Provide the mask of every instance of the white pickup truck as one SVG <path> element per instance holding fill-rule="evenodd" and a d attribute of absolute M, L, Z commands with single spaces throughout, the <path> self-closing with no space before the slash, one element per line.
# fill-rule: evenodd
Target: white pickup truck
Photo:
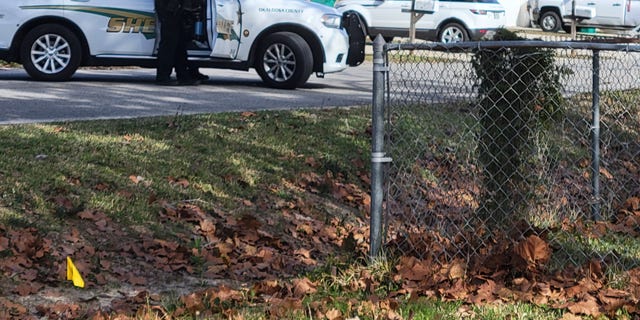
<path fill-rule="evenodd" d="M 555 32 L 562 29 L 570 33 L 571 27 L 571 23 L 575 7 L 575 15 L 578 27 L 596 27 L 610 29 L 622 29 L 627 30 L 632 29 L 640 25 L 640 0 L 528 0 L 528 5 L 531 15 L 531 20 L 540 26 L 543 31 Z"/>
<path fill-rule="evenodd" d="M 203 26 L 199 39 L 191 44 L 188 52 L 191 63 L 201 67 L 246 70 L 254 68 L 268 87 L 292 89 L 303 85 L 314 71 L 318 77 L 343 70 L 350 65 L 358 65 L 364 58 L 363 30 L 343 25 L 342 15 L 332 7 L 302 0 L 202 0 L 199 24 Z M 154 0 L 5 0 L 0 3 L 0 60 L 21 63 L 29 75 L 36 80 L 58 81 L 70 79 L 79 66 L 130 66 L 155 67 L 159 34 L 154 11 Z M 349 35 L 346 29 L 355 30 L 355 37 Z"/>

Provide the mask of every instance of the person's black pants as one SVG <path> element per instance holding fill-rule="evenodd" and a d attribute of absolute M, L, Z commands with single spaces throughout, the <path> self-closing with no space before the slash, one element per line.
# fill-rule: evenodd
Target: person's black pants
<path fill-rule="evenodd" d="M 172 73 L 172 69 L 175 68 L 176 74 L 178 80 L 186 80 L 190 78 L 187 72 L 187 40 L 185 26 L 180 14 L 169 16 L 160 16 L 160 40 L 157 61 L 157 68 L 156 81 L 168 81 Z"/>

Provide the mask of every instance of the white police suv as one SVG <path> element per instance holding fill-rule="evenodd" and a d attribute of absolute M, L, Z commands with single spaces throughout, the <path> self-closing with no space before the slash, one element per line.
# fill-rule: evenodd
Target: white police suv
<path fill-rule="evenodd" d="M 291 89 L 303 85 L 314 71 L 319 78 L 328 73 L 338 72 L 363 62 L 364 41 L 355 41 L 350 49 L 349 36 L 342 22 L 342 17 L 334 8 L 303 0 L 202 0 L 202 9 L 198 19 L 197 38 L 189 48 L 189 59 L 195 65 L 202 67 L 247 70 L 254 68 L 269 87 Z M 5 0 L 0 3 L 0 60 L 21 63 L 32 79 L 54 81 L 69 80 L 80 66 L 130 66 L 155 67 L 159 33 L 154 12 L 154 0 Z"/>

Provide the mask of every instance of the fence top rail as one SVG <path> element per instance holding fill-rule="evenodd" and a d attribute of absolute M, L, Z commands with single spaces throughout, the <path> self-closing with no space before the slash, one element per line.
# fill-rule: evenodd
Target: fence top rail
<path fill-rule="evenodd" d="M 417 50 L 450 51 L 467 51 L 471 49 L 495 49 L 508 47 L 511 48 L 538 48 L 561 49 L 581 49 L 592 50 L 617 51 L 640 52 L 640 44 L 632 43 L 614 43 L 592 42 L 556 41 L 524 40 L 514 40 L 512 41 L 478 41 L 448 44 L 432 42 L 418 43 L 390 43 L 384 45 L 386 51 Z"/>

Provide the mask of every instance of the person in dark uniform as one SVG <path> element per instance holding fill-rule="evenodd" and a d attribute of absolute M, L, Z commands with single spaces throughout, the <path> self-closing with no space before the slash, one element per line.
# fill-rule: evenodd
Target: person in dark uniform
<path fill-rule="evenodd" d="M 187 34 L 189 35 L 189 43 L 193 41 L 202 41 L 204 36 L 204 23 L 202 19 L 206 13 L 204 9 L 206 5 L 203 0 L 183 0 L 184 21 Z M 206 80 L 210 77 L 199 72 L 199 68 L 190 62 L 187 66 L 188 73 L 192 79 L 199 80 Z M 197 31 L 196 25 L 200 26 Z"/>
<path fill-rule="evenodd" d="M 186 27 L 184 19 L 183 4 L 183 0 L 155 0 L 155 8 L 160 24 L 160 40 L 158 52 L 157 63 L 156 83 L 160 85 L 196 85 L 199 81 L 192 78 L 187 69 L 188 62 L 187 57 L 187 45 L 191 38 Z M 177 81 L 171 81 L 171 75 L 174 68 L 176 73 Z"/>

